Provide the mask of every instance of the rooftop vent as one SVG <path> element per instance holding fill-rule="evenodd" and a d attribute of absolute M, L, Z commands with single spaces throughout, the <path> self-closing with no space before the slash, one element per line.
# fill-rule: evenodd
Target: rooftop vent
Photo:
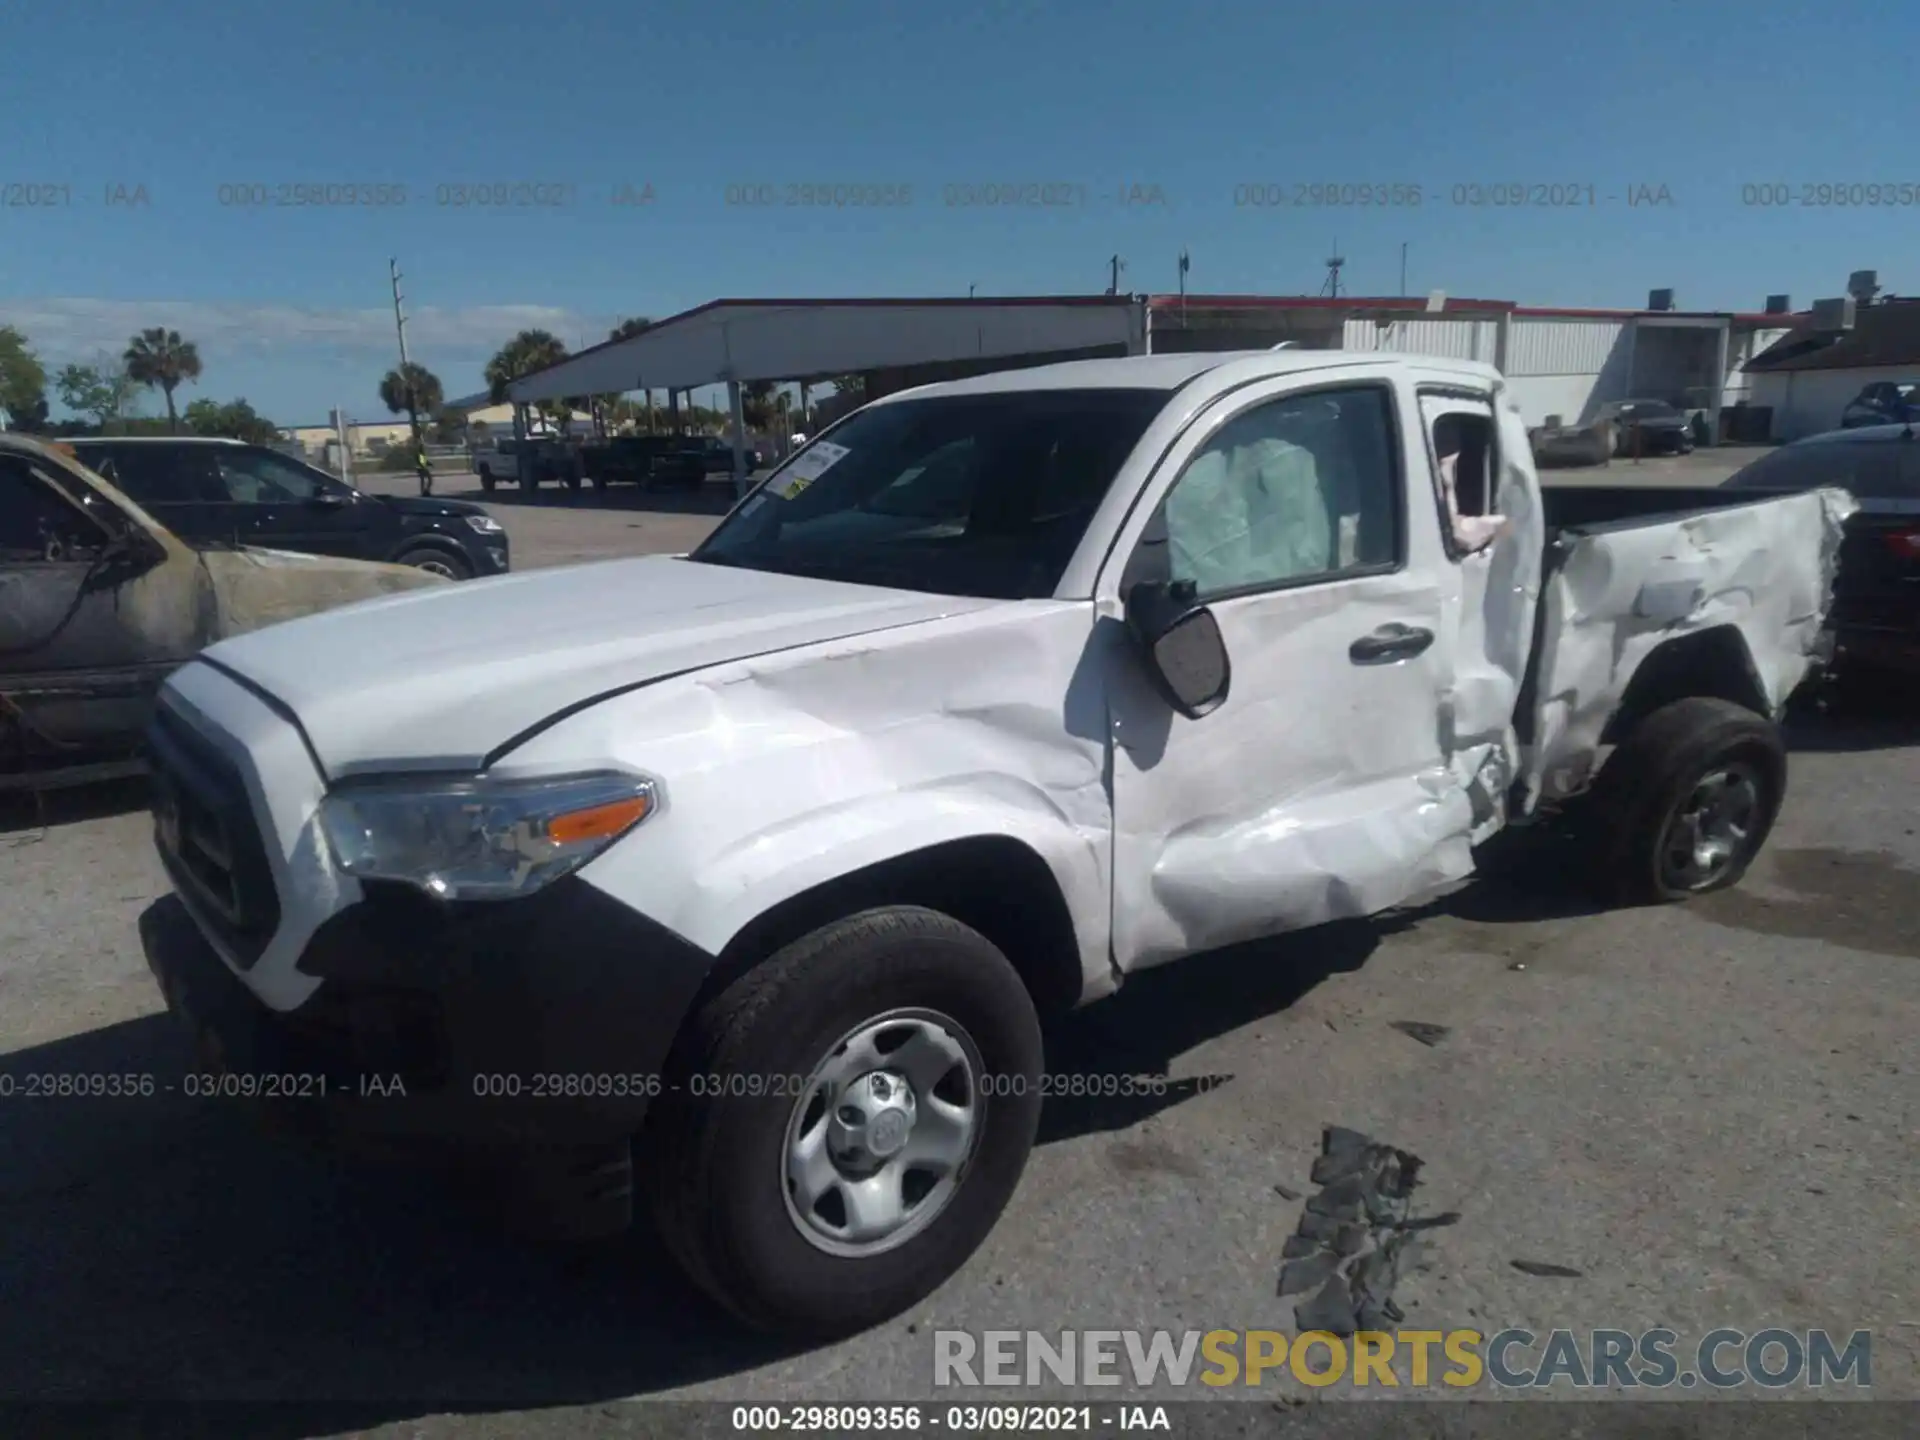
<path fill-rule="evenodd" d="M 1880 288 L 1877 281 L 1877 272 L 1872 270 L 1859 270 L 1850 274 L 1847 286 L 1847 294 L 1861 305 L 1871 305 Z"/>
<path fill-rule="evenodd" d="M 1816 331 L 1841 332 L 1853 330 L 1855 323 L 1856 301 L 1853 296 L 1815 301 L 1810 318 L 1810 328 Z"/>
<path fill-rule="evenodd" d="M 1674 309 L 1675 291 L 1669 288 L 1651 290 L 1649 295 L 1648 310 L 1656 312 L 1668 312 Z"/>
<path fill-rule="evenodd" d="M 1763 312 L 1770 315 L 1784 315 L 1792 313 L 1790 296 L 1783 294 L 1776 294 L 1767 296 Z"/>

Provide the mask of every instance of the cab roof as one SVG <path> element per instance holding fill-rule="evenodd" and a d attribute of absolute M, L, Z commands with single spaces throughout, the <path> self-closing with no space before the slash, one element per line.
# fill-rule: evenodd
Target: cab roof
<path fill-rule="evenodd" d="M 1396 364 L 1427 371 L 1439 370 L 1488 385 L 1500 378 L 1492 365 L 1446 357 L 1361 351 L 1280 349 L 1153 355 L 1070 361 L 1032 367 L 1003 370 L 956 380 L 936 382 L 879 398 L 877 404 L 905 398 L 929 398 L 1044 390 L 1125 389 L 1173 392 L 1205 373 L 1233 365 L 1250 377 L 1261 374 L 1279 376 L 1317 369 L 1336 369 L 1365 365 Z"/>

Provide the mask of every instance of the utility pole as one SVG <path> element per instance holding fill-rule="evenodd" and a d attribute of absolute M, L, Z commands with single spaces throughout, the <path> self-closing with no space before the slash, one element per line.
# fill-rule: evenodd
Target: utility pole
<path fill-rule="evenodd" d="M 1400 284 L 1399 295 L 1403 297 L 1408 296 L 1407 281 L 1407 262 L 1408 246 L 1407 242 L 1402 242 L 1401 251 Z"/>
<path fill-rule="evenodd" d="M 397 259 L 390 259 L 390 277 L 396 322 L 400 360 L 400 374 L 406 396 L 410 434 L 416 457 L 420 464 L 420 481 L 423 495 L 431 492 L 429 472 L 425 469 L 424 450 L 417 407 L 417 400 L 409 367 L 405 331 L 405 320 L 400 286 L 401 274 L 397 267 Z"/>
<path fill-rule="evenodd" d="M 1186 324 L 1186 278 L 1190 268 L 1190 257 L 1187 251 L 1183 248 L 1178 259 L 1179 291 L 1182 329 Z"/>
<path fill-rule="evenodd" d="M 1119 277 L 1126 267 L 1124 260 L 1116 254 L 1110 258 L 1110 284 L 1106 293 L 1110 296 L 1117 296 L 1119 292 Z"/>

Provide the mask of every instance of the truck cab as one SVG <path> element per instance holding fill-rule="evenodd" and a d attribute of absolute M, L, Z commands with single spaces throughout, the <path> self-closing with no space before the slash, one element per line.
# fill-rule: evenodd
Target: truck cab
<path fill-rule="evenodd" d="M 1013 1193 L 1037 1129 L 1045 1064 L 1041 1016 L 1104 998 L 1143 970 L 1222 945 L 1409 904 L 1469 877 L 1482 841 L 1566 810 L 1590 815 L 1591 874 L 1622 901 L 1661 904 L 1735 883 L 1766 838 L 1787 774 L 1775 717 L 1814 663 L 1847 497 L 1583 491 L 1569 509 L 1540 488 L 1517 407 L 1490 366 L 1415 356 L 1267 351 L 1073 362 L 934 385 L 879 399 L 830 427 L 758 485 L 694 553 L 524 574 L 460 592 L 391 599 L 219 646 L 169 682 L 156 730 L 180 813 L 235 816 L 216 850 L 249 863 L 214 874 L 183 859 L 164 815 L 157 843 L 179 893 L 142 919 L 148 958 L 172 1006 L 215 1053 L 327 1074 L 329 1134 L 427 1137 L 558 1156 L 591 1186 L 599 1226 L 649 1216 L 697 1283 L 750 1325 L 819 1335 L 864 1327 L 914 1304 L 968 1259 Z M 405 1076 L 407 1100 L 360 1101 L 368 1068 Z"/>

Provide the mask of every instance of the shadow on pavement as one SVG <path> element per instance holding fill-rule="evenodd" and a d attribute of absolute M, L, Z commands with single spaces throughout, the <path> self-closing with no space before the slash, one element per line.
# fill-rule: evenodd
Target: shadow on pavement
<path fill-rule="evenodd" d="M 0 1229 L 0 1392 L 5 1401 L 274 1401 L 246 1434 L 294 1436 L 361 1428 L 432 1412 L 544 1407 L 616 1399 L 740 1371 L 792 1352 L 721 1320 L 648 1242 L 580 1251 L 504 1243 L 469 1198 L 411 1168 L 343 1167 L 260 1133 L 236 1104 L 181 1094 L 185 1047 L 168 1016 L 151 1016 L 6 1056 L 0 1063 Z M 152 1076 L 151 1097 L 75 1099 L 28 1093 L 35 1076 Z M 217 1417 L 208 1434 L 241 1433 Z"/>
<path fill-rule="evenodd" d="M 1214 1038 L 1286 1010 L 1329 976 L 1359 969 L 1379 945 L 1379 928 L 1366 922 L 1343 922 L 1267 940 L 1233 946 L 1144 972 L 1129 979 L 1118 994 L 1053 1022 L 1046 1036 L 1047 1068 L 1057 1088 L 1064 1076 L 1166 1076 L 1175 1058 Z M 1131 1094 L 1081 1096 L 1054 1094 L 1043 1108 L 1038 1143 L 1046 1144 L 1087 1134 L 1121 1131 L 1182 1103 L 1231 1078 L 1211 1075 L 1183 1078 Z"/>
<path fill-rule="evenodd" d="M 78 1401 L 146 1406 L 135 1432 L 287 1437 L 360 1430 L 437 1413 L 484 1413 L 602 1404 L 743 1372 L 797 1352 L 792 1346 L 740 1331 L 685 1282 L 644 1230 L 622 1244 L 578 1247 L 526 1243 L 503 1232 L 494 1199 L 421 1167 L 340 1163 L 264 1134 L 235 1102 L 191 1098 L 183 1092 L 187 1045 L 170 1017 L 155 1015 L 0 1057 L 0 1259 L 0 1397 L 13 1402 Z M 1485 881 L 1423 911 L 1372 922 L 1345 922 L 1218 951 L 1137 975 L 1118 995 L 1050 1025 L 1047 1062 L 1051 1073 L 1165 1075 L 1176 1059 L 1206 1041 L 1285 1010 L 1330 976 L 1363 967 L 1385 935 L 1449 912 L 1534 918 L 1509 881 Z M 1042 1110 L 1041 1143 L 1126 1129 L 1201 1092 L 1192 1078 L 1152 1094 L 1051 1098 Z M 151 1095 L 68 1099 L 34 1076 L 151 1076 Z M 187 1402 L 209 1406 L 191 1431 Z"/>
<path fill-rule="evenodd" d="M 1920 744 L 1920 677 L 1887 674 L 1859 675 L 1837 679 L 1817 700 L 1798 696 L 1784 727 L 1790 750 L 1811 753 L 1856 753 Z"/>

